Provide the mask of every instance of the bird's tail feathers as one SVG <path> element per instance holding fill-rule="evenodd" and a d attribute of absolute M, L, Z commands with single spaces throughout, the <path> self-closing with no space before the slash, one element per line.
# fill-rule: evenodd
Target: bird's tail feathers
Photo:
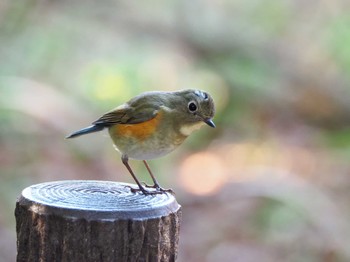
<path fill-rule="evenodd" d="M 102 130 L 106 127 L 105 126 L 99 125 L 91 125 L 91 126 L 84 128 L 75 132 L 67 136 L 66 135 L 66 139 L 77 137 L 83 135 L 90 133 L 97 132 Z"/>

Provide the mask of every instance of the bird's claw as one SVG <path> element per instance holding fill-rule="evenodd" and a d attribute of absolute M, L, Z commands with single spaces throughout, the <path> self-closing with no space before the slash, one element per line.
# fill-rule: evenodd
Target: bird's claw
<path fill-rule="evenodd" d="M 141 192 L 145 195 L 153 195 L 158 194 L 169 193 L 174 195 L 175 194 L 173 190 L 171 189 L 165 189 L 161 187 L 157 184 L 153 185 L 149 185 L 143 182 L 141 183 L 145 186 L 143 187 L 138 187 L 140 188 L 136 188 L 129 186 L 128 187 L 130 188 L 131 192 L 135 193 L 137 192 Z M 156 190 L 146 190 L 144 187 L 145 187 L 148 188 L 153 188 Z"/>
<path fill-rule="evenodd" d="M 145 182 L 142 182 L 143 185 L 148 188 L 152 188 L 156 189 L 156 191 L 160 192 L 164 192 L 168 193 L 175 194 L 173 190 L 171 189 L 166 189 L 162 188 L 159 184 L 156 183 L 153 185 L 146 184 Z"/>
<path fill-rule="evenodd" d="M 152 195 L 161 194 L 165 193 L 163 191 L 153 190 L 146 190 L 146 189 L 142 187 L 143 188 L 136 188 L 129 186 L 128 186 L 133 194 L 134 193 L 140 192 L 145 195 Z"/>

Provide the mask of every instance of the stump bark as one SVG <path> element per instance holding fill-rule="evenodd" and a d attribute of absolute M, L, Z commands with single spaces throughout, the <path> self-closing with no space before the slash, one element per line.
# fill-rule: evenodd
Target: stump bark
<path fill-rule="evenodd" d="M 17 261 L 77 261 L 81 262 L 98 261 L 175 261 L 178 251 L 179 231 L 181 216 L 181 207 L 176 201 L 175 197 L 168 193 L 153 195 L 144 195 L 140 193 L 132 193 L 129 188 L 130 184 L 102 181 L 70 180 L 44 183 L 31 186 L 24 189 L 16 204 L 15 214 L 16 218 L 17 244 Z"/>

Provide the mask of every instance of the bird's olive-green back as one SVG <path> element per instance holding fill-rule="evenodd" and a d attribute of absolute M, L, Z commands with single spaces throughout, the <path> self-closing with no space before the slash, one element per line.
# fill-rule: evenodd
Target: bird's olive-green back
<path fill-rule="evenodd" d="M 134 124 L 144 122 L 155 117 L 160 110 L 171 115 L 179 125 L 183 125 L 199 122 L 213 117 L 215 113 L 215 108 L 213 100 L 211 96 L 204 91 L 188 89 L 174 92 L 166 92 L 156 91 L 143 93 L 135 97 L 126 103 L 105 114 L 92 124 L 108 126 L 116 124 Z M 191 109 L 196 108 L 194 111 L 190 110 L 189 106 L 192 102 Z"/>

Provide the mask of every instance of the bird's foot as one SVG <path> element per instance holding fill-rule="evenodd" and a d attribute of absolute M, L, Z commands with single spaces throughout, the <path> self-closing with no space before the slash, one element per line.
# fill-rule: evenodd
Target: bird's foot
<path fill-rule="evenodd" d="M 136 188 L 129 186 L 128 186 L 133 194 L 134 193 L 140 192 L 145 195 L 152 195 L 161 194 L 165 193 L 163 191 L 155 190 L 147 190 L 143 187 Z"/>
<path fill-rule="evenodd" d="M 170 193 L 174 195 L 176 193 L 171 189 L 166 189 L 162 188 L 159 184 L 155 183 L 154 185 L 145 184 L 147 183 L 143 182 L 141 183 L 147 188 L 152 188 L 156 189 L 156 192 L 166 193 Z"/>

